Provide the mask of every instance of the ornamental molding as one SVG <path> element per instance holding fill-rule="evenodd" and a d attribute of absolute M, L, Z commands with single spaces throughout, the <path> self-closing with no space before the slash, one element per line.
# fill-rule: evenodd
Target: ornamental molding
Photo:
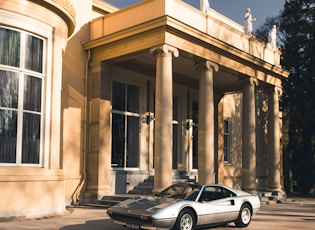
<path fill-rule="evenodd" d="M 76 18 L 76 14 L 75 9 L 71 2 L 69 1 L 71 0 L 51 0 L 53 1 L 60 5 L 67 10 L 74 19 Z"/>
<path fill-rule="evenodd" d="M 179 52 L 178 49 L 172 46 L 166 44 L 162 44 L 164 45 L 157 46 L 150 49 L 150 54 L 153 55 L 157 54 L 158 52 L 166 54 L 171 53 L 175 56 L 173 57 L 177 57 L 179 56 Z"/>
<path fill-rule="evenodd" d="M 75 9 L 73 5 L 70 0 L 27 0 L 42 6 L 50 10 L 60 16 L 67 24 L 69 29 L 68 36 L 72 36 L 70 35 L 74 32 L 75 26 L 76 14 Z"/>
<path fill-rule="evenodd" d="M 218 64 L 213 62 L 209 60 L 203 59 L 201 59 L 195 62 L 195 68 L 197 71 L 214 70 L 216 72 L 218 72 L 219 68 Z"/>

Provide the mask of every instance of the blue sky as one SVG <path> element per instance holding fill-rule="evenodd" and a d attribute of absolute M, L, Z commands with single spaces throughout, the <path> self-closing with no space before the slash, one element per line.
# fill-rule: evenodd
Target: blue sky
<path fill-rule="evenodd" d="M 258 20 L 254 24 L 254 30 L 260 25 L 265 22 L 266 17 L 271 16 L 275 16 L 279 14 L 280 10 L 282 10 L 285 2 L 285 0 L 209 0 L 210 6 L 215 10 L 242 25 L 243 25 L 243 19 L 245 12 L 246 8 L 251 8 L 252 16 Z M 105 0 L 105 1 L 114 5 L 121 8 L 142 1 L 140 0 Z M 199 9 L 200 0 L 182 0 L 185 2 Z"/>

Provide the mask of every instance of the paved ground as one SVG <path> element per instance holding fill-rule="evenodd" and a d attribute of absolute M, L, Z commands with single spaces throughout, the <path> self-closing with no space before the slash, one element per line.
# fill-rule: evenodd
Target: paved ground
<path fill-rule="evenodd" d="M 65 214 L 61 216 L 46 218 L 42 219 L 20 220 L 5 222 L 0 222 L 0 230 L 27 229 L 33 230 L 42 229 L 79 230 L 126 230 L 126 228 L 114 224 L 112 220 L 109 219 L 106 213 L 106 210 L 102 209 L 82 207 L 78 207 L 74 208 L 69 208 Z M 295 230 L 299 229 L 308 230 L 315 230 L 315 199 L 303 199 L 297 198 L 288 203 L 278 204 L 263 205 L 257 215 L 253 217 L 251 224 L 245 230 Z M 214 228 L 220 230 L 225 230 L 238 229 L 231 223 L 230 225 L 226 227 Z"/>

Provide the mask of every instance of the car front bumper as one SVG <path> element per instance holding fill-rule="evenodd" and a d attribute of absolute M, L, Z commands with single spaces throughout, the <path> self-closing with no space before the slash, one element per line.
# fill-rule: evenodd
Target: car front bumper
<path fill-rule="evenodd" d="M 149 223 L 142 222 L 144 223 L 129 221 L 125 221 L 115 220 L 114 223 L 118 224 L 131 229 L 144 229 L 153 230 L 162 228 L 167 229 L 171 229 L 174 225 L 176 221 L 176 218 L 172 218 L 168 219 L 164 219 L 154 220 L 154 219 Z"/>
<path fill-rule="evenodd" d="M 166 219 L 152 219 L 152 225 L 158 228 L 163 228 L 170 229 L 175 225 L 176 219 L 177 218 L 168 218 Z"/>

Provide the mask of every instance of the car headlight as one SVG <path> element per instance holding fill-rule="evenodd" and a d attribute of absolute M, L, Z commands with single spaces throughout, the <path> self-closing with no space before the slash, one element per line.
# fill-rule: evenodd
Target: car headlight
<path fill-rule="evenodd" d="M 112 211 L 109 209 L 107 209 L 107 214 L 110 215 L 112 214 Z"/>
<path fill-rule="evenodd" d="M 141 220 L 145 220 L 145 221 L 149 220 L 150 217 L 146 215 L 144 215 L 140 217 Z"/>

